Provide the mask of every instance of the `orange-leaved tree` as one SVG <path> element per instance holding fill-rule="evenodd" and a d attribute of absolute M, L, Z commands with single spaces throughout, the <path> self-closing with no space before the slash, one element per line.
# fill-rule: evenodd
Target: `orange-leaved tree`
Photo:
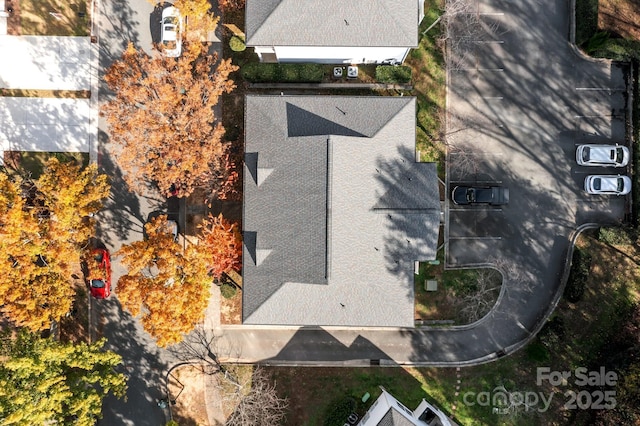
<path fill-rule="evenodd" d="M 167 217 L 163 215 L 155 218 L 145 225 L 147 238 L 122 247 L 117 254 L 122 256 L 122 263 L 128 270 L 127 274 L 121 277 L 118 282 L 118 297 L 123 307 L 135 316 L 140 316 L 143 328 L 157 339 L 157 344 L 163 347 L 180 341 L 183 335 L 191 331 L 197 323 L 203 319 L 208 302 L 212 280 L 208 273 L 207 260 L 193 245 L 188 245 L 184 251 L 179 243 L 175 241 L 172 233 L 168 231 Z"/>
<path fill-rule="evenodd" d="M 232 271 L 239 271 L 241 267 L 242 255 L 242 240 L 239 229 L 236 223 L 232 223 L 227 220 L 221 214 L 216 217 L 210 215 L 200 226 L 200 235 L 198 247 L 201 251 L 205 252 L 208 260 L 208 268 L 213 278 L 218 279 L 225 273 Z"/>
<path fill-rule="evenodd" d="M 18 325 L 37 331 L 49 326 L 51 320 L 60 320 L 70 309 L 75 292 L 71 284 L 72 274 L 79 271 L 80 264 L 80 243 L 86 242 L 90 232 L 90 220 L 83 220 L 82 216 L 97 212 L 101 206 L 100 197 L 106 197 L 109 190 L 104 177 L 98 176 L 94 165 L 83 170 L 71 164 L 62 164 L 54 160 L 47 163 L 43 175 L 35 181 L 29 179 L 15 180 L 0 172 L 0 304 L 2 313 Z"/>
<path fill-rule="evenodd" d="M 176 0 L 173 5 L 179 10 L 181 15 L 187 19 L 185 26 L 185 39 L 191 48 L 199 48 L 203 51 L 208 48 L 208 44 L 202 43 L 212 38 L 209 35 L 214 32 L 219 22 L 219 18 L 214 16 L 211 9 L 211 3 L 207 0 Z M 153 3 L 157 0 L 149 0 Z"/>
<path fill-rule="evenodd" d="M 117 163 L 123 171 L 125 180 L 133 190 L 143 191 L 147 182 L 155 182 L 163 193 L 169 193 L 172 186 L 179 187 L 181 196 L 188 196 L 196 186 L 212 176 L 226 176 L 225 157 L 229 145 L 222 140 L 224 132 L 222 125 L 216 122 L 213 108 L 221 95 L 232 91 L 235 85 L 228 75 L 237 69 L 229 60 L 218 60 L 217 56 L 204 53 L 200 48 L 190 47 L 200 43 L 188 43 L 180 58 L 170 58 L 159 55 L 151 57 L 129 44 L 121 60 L 116 61 L 107 72 L 105 79 L 116 95 L 102 110 L 109 124 L 111 139 L 118 146 Z"/>
<path fill-rule="evenodd" d="M 245 0 L 218 0 L 218 4 L 220 8 L 223 12 L 229 12 L 244 9 L 245 7 Z"/>

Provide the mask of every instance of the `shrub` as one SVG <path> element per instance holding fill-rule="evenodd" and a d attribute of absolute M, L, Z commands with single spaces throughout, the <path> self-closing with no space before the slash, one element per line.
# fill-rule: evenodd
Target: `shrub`
<path fill-rule="evenodd" d="M 321 82 L 324 75 L 324 70 L 322 64 L 288 64 L 266 63 L 250 63 L 241 68 L 241 72 L 244 79 L 253 82 Z"/>
<path fill-rule="evenodd" d="M 218 4 L 220 9 L 225 12 L 228 12 L 240 10 L 244 8 L 245 6 L 245 0 L 218 0 Z"/>
<path fill-rule="evenodd" d="M 564 321 L 562 317 L 556 316 L 551 319 L 547 321 L 541 330 L 538 336 L 538 342 L 546 348 L 551 348 L 555 349 L 564 339 L 565 334 L 565 330 Z"/>
<path fill-rule="evenodd" d="M 231 37 L 229 41 L 229 45 L 232 51 L 237 52 L 241 52 L 245 50 L 246 49 L 246 45 L 244 41 L 239 37 L 235 35 Z"/>
<path fill-rule="evenodd" d="M 597 32 L 598 8 L 598 0 L 577 0 L 575 4 L 576 34 L 576 40 L 575 41 L 578 46 L 581 46 L 588 42 Z"/>
<path fill-rule="evenodd" d="M 237 289 L 234 285 L 227 283 L 223 283 L 220 287 L 221 294 L 224 298 L 229 299 L 233 298 L 236 294 L 237 293 Z"/>
<path fill-rule="evenodd" d="M 411 81 L 411 68 L 407 66 L 379 65 L 381 66 L 376 67 L 376 80 L 383 83 L 407 83 Z"/>
<path fill-rule="evenodd" d="M 629 229 L 616 227 L 617 228 L 600 228 L 598 235 L 598 240 L 604 243 L 611 245 L 628 245 L 632 244 L 632 237 L 630 236 Z"/>
<path fill-rule="evenodd" d="M 526 353 L 528 358 L 533 361 L 540 362 L 545 361 L 549 359 L 549 353 L 546 347 L 539 341 L 535 341 L 531 343 L 526 347 Z"/>
<path fill-rule="evenodd" d="M 576 247 L 573 254 L 570 274 L 564 293 L 564 297 L 570 302 L 575 303 L 580 300 L 584 292 L 585 285 L 589 275 L 591 260 L 590 254 Z"/>
<path fill-rule="evenodd" d="M 355 399 L 348 398 L 346 399 L 338 400 L 330 404 L 327 410 L 325 418 L 323 422 L 324 426 L 341 426 L 345 424 L 349 415 L 353 412 L 356 407 Z"/>

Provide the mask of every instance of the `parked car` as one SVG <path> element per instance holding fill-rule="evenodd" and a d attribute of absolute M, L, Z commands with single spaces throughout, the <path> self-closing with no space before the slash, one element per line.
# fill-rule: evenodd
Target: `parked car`
<path fill-rule="evenodd" d="M 493 205 L 501 205 L 508 204 L 509 200 L 509 189 L 507 188 L 494 186 L 495 187 L 479 187 L 457 186 L 452 190 L 452 199 L 455 204 L 462 205 L 484 204 Z"/>
<path fill-rule="evenodd" d="M 584 189 L 587 193 L 592 194 L 627 195 L 631 190 L 631 180 L 628 176 L 614 175 L 590 175 L 585 178 Z"/>
<path fill-rule="evenodd" d="M 583 145 L 578 145 L 576 152 L 576 160 L 579 165 L 588 166 L 615 167 L 623 167 L 627 165 L 629 160 L 629 151 L 627 147 L 616 145 L 592 145 L 587 144 Z"/>
<path fill-rule="evenodd" d="M 182 17 L 178 9 L 172 5 L 163 9 L 162 13 L 161 28 L 161 41 L 163 53 L 167 56 L 172 57 L 178 57 L 181 55 L 182 41 Z"/>
<path fill-rule="evenodd" d="M 106 249 L 100 248 L 92 249 L 91 256 L 87 263 L 87 275 L 86 277 L 88 286 L 89 286 L 91 295 L 97 299 L 104 299 L 109 297 L 111 292 L 111 273 L 110 254 Z"/>

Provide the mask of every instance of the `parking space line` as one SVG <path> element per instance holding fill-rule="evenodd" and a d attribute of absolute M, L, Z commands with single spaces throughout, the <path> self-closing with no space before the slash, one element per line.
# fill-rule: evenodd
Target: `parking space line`
<path fill-rule="evenodd" d="M 499 180 L 475 180 L 471 181 L 459 180 L 453 180 L 451 181 L 450 182 L 450 186 L 463 184 L 476 185 L 485 185 L 498 184 L 502 184 L 503 182 Z"/>
<path fill-rule="evenodd" d="M 477 236 L 475 237 L 454 237 L 450 236 L 448 240 L 500 240 L 503 238 L 501 237 L 492 237 L 488 236 L 482 237 Z"/>
<path fill-rule="evenodd" d="M 476 152 L 473 152 L 474 157 L 475 156 L 483 155 L 492 156 L 490 155 L 500 156 L 505 155 L 503 154 L 505 153 L 501 152 L 480 151 Z M 467 153 L 465 152 L 461 152 L 463 153 L 458 152 L 454 152 L 449 154 L 454 156 L 457 155 L 464 155 Z"/>
<path fill-rule="evenodd" d="M 600 87 L 576 87 L 575 90 L 578 91 L 626 91 L 626 88 L 620 88 Z"/>
<path fill-rule="evenodd" d="M 456 69 L 456 71 L 481 71 L 500 72 L 504 72 L 504 69 L 502 68 L 458 68 L 460 69 Z"/>
<path fill-rule="evenodd" d="M 504 210 L 501 208 L 449 208 L 450 212 L 467 212 L 471 211 L 480 212 L 501 212 Z"/>

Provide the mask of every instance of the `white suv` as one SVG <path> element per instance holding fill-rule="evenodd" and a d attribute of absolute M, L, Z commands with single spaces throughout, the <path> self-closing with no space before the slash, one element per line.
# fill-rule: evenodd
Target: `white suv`
<path fill-rule="evenodd" d="M 617 167 L 623 167 L 627 165 L 629 160 L 629 151 L 627 147 L 615 145 L 592 145 L 587 144 L 583 145 L 578 145 L 576 152 L 576 160 L 579 165 L 588 166 Z"/>

